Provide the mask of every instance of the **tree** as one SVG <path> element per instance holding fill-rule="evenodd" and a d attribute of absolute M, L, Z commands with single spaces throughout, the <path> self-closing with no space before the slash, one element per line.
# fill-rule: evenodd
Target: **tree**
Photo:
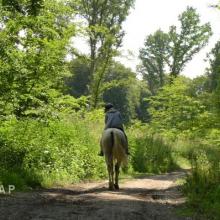
<path fill-rule="evenodd" d="M 68 93 L 73 96 L 77 98 L 78 98 L 81 96 L 88 96 L 89 94 L 88 88 L 89 82 L 89 65 L 81 60 L 80 58 L 75 58 L 77 59 L 72 60 L 69 65 L 69 70 L 71 74 L 71 76 L 67 77 L 65 81 L 68 88 Z"/>
<path fill-rule="evenodd" d="M 129 12 L 129 10 L 133 4 L 134 0 L 125 0 L 121 1 L 115 0 L 79 0 L 79 5 L 76 7 L 79 12 L 79 14 L 86 22 L 85 31 L 88 37 L 88 41 L 90 50 L 89 60 L 89 64 L 90 82 L 89 89 L 91 97 L 91 103 L 94 108 L 97 107 L 98 103 L 101 93 L 102 89 L 101 88 L 105 73 L 111 60 L 116 54 L 117 49 L 121 44 L 124 33 L 122 29 L 122 24 L 125 20 Z"/>
<path fill-rule="evenodd" d="M 220 41 L 218 42 L 217 42 L 215 46 L 211 51 L 209 54 L 209 59 L 210 67 L 207 72 L 208 78 L 209 89 L 211 93 L 217 89 L 220 77 Z"/>
<path fill-rule="evenodd" d="M 138 100 L 139 94 L 139 89 L 137 86 L 137 81 L 135 73 L 133 73 L 130 69 L 119 63 L 115 62 L 108 68 L 104 81 L 103 90 L 103 101 L 107 103 L 109 102 L 113 103 L 116 108 L 121 112 L 125 123 L 130 122 L 132 118 L 136 118 L 136 107 L 138 104 L 139 98 Z"/>
<path fill-rule="evenodd" d="M 169 130 L 175 133 L 185 132 L 189 132 L 189 133 L 197 128 L 199 132 L 201 124 L 201 120 L 205 111 L 205 107 L 200 101 L 200 100 L 195 97 L 191 96 L 189 89 L 190 89 L 192 85 L 192 81 L 190 79 L 183 77 L 178 77 L 174 79 L 172 84 L 165 85 L 158 93 L 157 95 L 150 98 L 150 106 L 149 111 L 151 115 L 152 119 L 151 124 L 157 129 L 162 131 Z"/>
<path fill-rule="evenodd" d="M 152 94 L 155 94 L 158 89 L 164 85 L 165 77 L 164 73 L 165 69 L 166 61 L 168 59 L 169 49 L 169 38 L 168 34 L 165 33 L 160 30 L 158 30 L 152 35 L 147 36 L 146 41 L 145 39 L 144 47 L 140 50 L 140 54 L 139 56 L 142 62 L 142 67 L 139 72 L 142 72 L 143 77 L 148 83 L 149 88 Z"/>
<path fill-rule="evenodd" d="M 169 32 L 165 33 L 160 30 L 157 31 L 152 35 L 147 36 L 145 41 L 144 46 L 140 51 L 140 55 L 139 56 L 142 62 L 140 69 L 140 71 L 143 75 L 144 79 L 146 79 L 148 83 L 150 91 L 155 94 L 159 88 L 163 86 L 166 78 L 165 71 L 169 72 L 171 79 L 179 75 L 186 65 L 193 57 L 197 53 L 207 44 L 208 40 L 211 35 L 211 28 L 209 23 L 204 24 L 200 24 L 200 20 L 199 16 L 194 8 L 188 7 L 186 11 L 185 11 L 179 16 L 180 28 L 176 26 L 171 26 Z"/>
<path fill-rule="evenodd" d="M 146 84 L 143 80 L 141 81 L 138 80 L 137 83 L 137 85 L 140 91 L 139 97 L 138 104 L 136 107 L 137 119 L 141 121 L 141 122 L 148 123 L 150 120 L 150 115 L 148 110 L 149 108 L 149 98 L 152 94 L 149 90 Z"/>
<path fill-rule="evenodd" d="M 207 72 L 208 80 L 208 87 L 213 96 L 213 103 L 216 109 L 220 116 L 220 98 L 219 100 L 220 94 L 220 41 L 218 41 L 215 46 L 211 51 L 209 54 L 209 57 L 210 67 Z"/>
<path fill-rule="evenodd" d="M 30 0 L 18 1 L 5 1 L 0 4 L 1 17 L 0 15 L 0 63 L 1 67 L 0 72 L 0 95 L 1 114 L 14 114 L 18 117 L 25 115 L 28 109 L 35 109 L 49 102 L 50 99 L 49 94 L 51 89 L 60 88 L 63 84 L 63 79 L 67 72 L 65 61 L 65 57 L 67 53 L 67 46 L 71 37 L 75 34 L 75 25 L 72 21 L 73 17 L 73 12 L 66 6 L 65 2 L 48 0 L 44 1 L 34 1 Z"/>
<path fill-rule="evenodd" d="M 126 67 L 118 62 L 113 62 L 108 68 L 106 72 L 105 77 L 103 81 L 102 92 L 102 97 L 104 102 L 109 102 L 113 103 L 115 107 L 121 111 L 125 123 L 129 122 L 136 117 L 140 120 L 145 122 L 149 120 L 149 116 L 147 110 L 148 102 L 144 99 L 149 97 L 150 93 L 145 83 L 137 79 L 136 78 L 136 74 Z M 81 96 L 88 96 L 88 86 L 89 66 L 80 59 L 76 59 L 70 62 L 70 70 L 72 73 L 71 77 L 66 78 L 66 83 L 69 88 L 67 92 L 77 98 Z"/>
<path fill-rule="evenodd" d="M 18 12 L 24 15 L 26 14 L 36 16 L 38 15 L 40 11 L 43 6 L 44 2 L 43 0 L 8 0 L 2 0 L 1 3 L 3 7 L 7 8 L 6 10 L 13 12 Z"/>
<path fill-rule="evenodd" d="M 170 43 L 170 54 L 168 62 L 167 62 L 169 67 L 171 76 L 177 77 L 180 73 L 184 68 L 187 62 L 191 60 L 195 54 L 199 52 L 207 43 L 211 34 L 211 27 L 209 23 L 201 25 L 200 20 L 199 14 L 197 14 L 195 9 L 189 6 L 186 11 L 185 11 L 179 16 L 180 26 L 180 33 L 178 33 L 178 26 L 171 26 L 169 31 Z"/>

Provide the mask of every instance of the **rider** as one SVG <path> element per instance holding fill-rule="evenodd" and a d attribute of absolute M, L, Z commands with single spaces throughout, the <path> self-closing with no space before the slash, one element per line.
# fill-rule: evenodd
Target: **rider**
<path fill-rule="evenodd" d="M 126 149 L 125 149 L 128 156 L 130 154 L 128 148 L 128 142 L 127 137 L 124 130 L 123 126 L 122 117 L 120 112 L 114 108 L 113 104 L 109 103 L 108 102 L 105 106 L 105 114 L 106 112 L 105 119 L 105 130 L 109 128 L 116 128 L 120 130 L 124 133 L 126 140 Z M 102 149 L 101 150 L 98 156 L 102 156 L 104 155 Z"/>

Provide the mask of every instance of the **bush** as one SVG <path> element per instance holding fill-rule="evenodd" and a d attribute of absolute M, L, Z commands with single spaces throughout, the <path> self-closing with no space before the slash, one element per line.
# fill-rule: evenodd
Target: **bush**
<path fill-rule="evenodd" d="M 152 133 L 147 127 L 139 125 L 134 125 L 131 129 L 133 130 L 129 132 L 130 136 L 130 144 L 132 155 L 131 163 L 135 171 L 142 172 L 142 173 L 146 172 L 151 173 L 162 173 L 167 172 L 173 170 L 177 168 L 174 157 L 174 152 L 172 146 L 168 143 L 160 136 Z"/>
<path fill-rule="evenodd" d="M 220 219 L 220 149 L 212 146 L 203 145 L 201 143 L 190 152 L 189 151 L 189 156 L 191 163 L 192 167 L 191 174 L 187 177 L 185 186 L 184 191 L 188 198 L 188 205 L 194 209 L 198 215 L 205 215 L 209 219 Z"/>
<path fill-rule="evenodd" d="M 81 116 L 74 114 L 67 117 L 63 117 L 58 120 L 49 120 L 45 121 L 29 119 L 21 120 L 17 120 L 13 118 L 3 123 L 0 129 L 0 155 L 1 159 L 0 164 L 1 169 L 8 172 L 1 172 L 0 181 L 5 183 L 11 181 L 14 183 L 16 179 L 21 182 L 17 185 L 27 185 L 34 186 L 38 185 L 45 186 L 63 182 L 73 182 L 89 178 L 89 179 L 101 177 L 106 174 L 105 165 L 97 155 L 99 148 L 99 144 L 90 133 L 86 120 L 82 120 Z"/>

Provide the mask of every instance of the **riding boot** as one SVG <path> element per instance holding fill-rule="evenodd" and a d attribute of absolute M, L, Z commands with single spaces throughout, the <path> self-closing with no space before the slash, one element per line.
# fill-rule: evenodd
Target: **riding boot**
<path fill-rule="evenodd" d="M 102 142 L 100 138 L 100 153 L 99 151 L 98 156 L 104 156 L 104 154 L 102 148 Z"/>
<path fill-rule="evenodd" d="M 102 150 L 101 149 L 98 155 L 99 156 L 104 156 L 104 154 Z"/>

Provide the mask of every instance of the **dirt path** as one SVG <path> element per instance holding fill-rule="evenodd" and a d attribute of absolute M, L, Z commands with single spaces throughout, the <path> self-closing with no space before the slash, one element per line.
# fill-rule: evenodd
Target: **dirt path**
<path fill-rule="evenodd" d="M 190 218 L 176 216 L 176 209 L 184 203 L 184 199 L 180 192 L 179 192 L 176 180 L 185 176 L 184 172 L 175 172 L 165 175 L 160 175 L 123 181 L 120 185 L 120 191 L 111 192 L 107 190 L 107 182 L 100 182 L 83 184 L 62 188 L 56 188 L 26 193 L 17 193 L 9 197 L 0 197 L 0 220 L 25 220 L 30 219 L 39 220 L 41 219 L 50 220 L 54 219 L 59 220 L 68 220 L 72 219 L 81 220 L 97 220 L 102 219 L 117 220 L 137 220 L 141 219 L 152 220 L 189 220 Z"/>

